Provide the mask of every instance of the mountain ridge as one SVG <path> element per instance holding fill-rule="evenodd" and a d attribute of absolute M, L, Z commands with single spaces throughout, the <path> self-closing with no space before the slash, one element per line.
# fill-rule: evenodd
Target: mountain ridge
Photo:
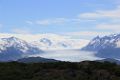
<path fill-rule="evenodd" d="M 97 52 L 96 55 L 96 56 L 104 58 L 113 58 L 120 59 L 120 34 L 114 34 L 112 35 L 101 37 L 98 36 L 91 40 L 88 45 L 82 48 L 81 50 L 88 51 L 93 51 Z"/>
<path fill-rule="evenodd" d="M 17 62 L 26 63 L 42 63 L 55 62 L 61 62 L 59 61 L 54 59 L 50 59 L 41 57 L 25 57 L 27 58 L 22 58 L 17 60 Z"/>
<path fill-rule="evenodd" d="M 25 41 L 15 37 L 10 37 L 8 38 L 1 38 L 0 41 L 0 60 L 3 61 L 15 60 L 23 57 L 28 55 L 33 54 L 43 53 L 43 51 L 36 47 L 31 45 Z"/>

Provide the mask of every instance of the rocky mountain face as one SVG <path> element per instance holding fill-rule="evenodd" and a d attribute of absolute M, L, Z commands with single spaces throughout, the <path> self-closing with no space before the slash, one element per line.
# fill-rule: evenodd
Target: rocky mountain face
<path fill-rule="evenodd" d="M 112 35 L 101 37 L 98 36 L 94 38 L 94 39 L 90 41 L 88 45 L 83 48 L 82 49 L 82 50 L 89 51 L 95 51 L 98 53 L 96 55 L 100 57 L 107 58 L 115 58 L 120 59 L 120 34 L 116 34 Z"/>
<path fill-rule="evenodd" d="M 25 41 L 15 37 L 10 37 L 8 38 L 1 38 L 0 41 L 0 60 L 2 61 L 15 60 L 20 58 L 31 54 L 36 54 L 44 52 L 43 51 L 36 47 L 30 44 Z"/>

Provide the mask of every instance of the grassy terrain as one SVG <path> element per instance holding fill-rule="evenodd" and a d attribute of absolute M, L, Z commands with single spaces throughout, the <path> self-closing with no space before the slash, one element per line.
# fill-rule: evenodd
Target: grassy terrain
<path fill-rule="evenodd" d="M 15 62 L 1 63 L 0 64 L 0 80 L 120 80 L 120 66 L 113 63 L 105 62 L 104 63 L 88 61 L 84 61 L 84 62 L 77 63 L 63 62 L 47 63 L 34 63 L 28 64 Z"/>

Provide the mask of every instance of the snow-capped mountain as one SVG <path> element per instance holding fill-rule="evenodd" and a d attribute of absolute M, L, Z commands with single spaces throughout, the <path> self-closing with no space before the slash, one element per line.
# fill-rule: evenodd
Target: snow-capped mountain
<path fill-rule="evenodd" d="M 7 38 L 1 38 L 0 41 L 0 60 L 6 61 L 9 60 L 13 60 L 26 56 L 24 55 L 33 54 L 42 53 L 43 51 L 34 46 L 31 45 L 25 41 L 15 37 L 11 37 Z"/>
<path fill-rule="evenodd" d="M 20 58 L 23 58 L 27 56 L 40 53 L 44 53 L 44 51 L 49 50 L 54 50 L 69 49 L 78 49 L 84 46 L 88 43 L 88 40 L 76 39 L 72 39 L 61 36 L 59 35 L 52 34 L 48 35 L 44 35 L 38 36 L 39 38 L 39 40 L 32 41 L 30 42 L 31 41 L 27 41 L 23 39 L 23 40 L 19 38 L 15 37 L 4 37 L 0 38 L 0 61 L 16 60 Z M 33 40 L 33 38 L 31 39 Z"/>
<path fill-rule="evenodd" d="M 88 44 L 89 40 L 81 39 L 74 39 L 69 36 L 60 35 L 60 34 L 47 33 L 45 34 L 33 34 L 35 35 L 29 34 L 25 35 L 21 34 L 8 34 L 0 35 L 0 38 L 4 38 L 13 36 L 23 40 L 30 44 L 31 44 L 39 48 L 39 49 L 48 50 L 54 50 L 69 49 L 80 49 L 86 45 Z"/>
<path fill-rule="evenodd" d="M 78 49 L 84 46 L 88 43 L 88 40 L 76 39 L 77 40 L 73 39 L 65 39 L 67 38 L 58 39 L 48 38 L 44 37 L 44 38 L 39 39 L 41 40 L 36 41 L 35 40 L 32 44 L 40 48 L 40 49 L 47 50 L 54 50 L 67 49 Z"/>
<path fill-rule="evenodd" d="M 84 50 L 97 51 L 101 49 L 110 48 L 120 48 L 120 34 L 115 34 L 113 35 L 101 37 L 98 36 L 96 37 L 91 41 L 89 43 L 87 46 L 83 48 Z"/>
<path fill-rule="evenodd" d="M 82 50 L 91 51 L 96 51 L 97 52 L 96 56 L 104 58 L 115 58 L 120 59 L 120 34 L 115 34 L 113 35 L 101 37 L 98 36 L 96 37 L 91 41 L 89 43 L 86 47 L 82 48 Z"/>

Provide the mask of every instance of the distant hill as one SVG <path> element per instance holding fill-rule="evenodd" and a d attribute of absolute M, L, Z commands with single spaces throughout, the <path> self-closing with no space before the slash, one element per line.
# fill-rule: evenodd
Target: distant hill
<path fill-rule="evenodd" d="M 57 62 L 59 61 L 54 59 L 50 59 L 39 57 L 30 57 L 26 58 L 18 59 L 17 62 L 28 63 L 38 63 L 43 62 L 41 63 L 50 62 Z"/>

